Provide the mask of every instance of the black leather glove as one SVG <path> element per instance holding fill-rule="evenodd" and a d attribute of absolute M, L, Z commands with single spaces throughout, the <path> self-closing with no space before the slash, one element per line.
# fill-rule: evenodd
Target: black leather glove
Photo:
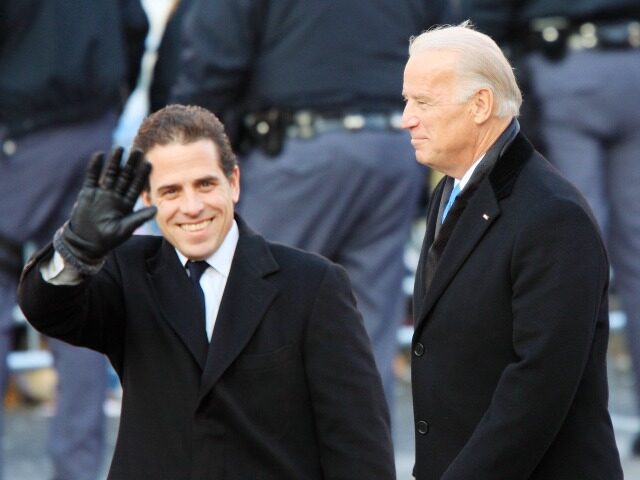
<path fill-rule="evenodd" d="M 147 207 L 133 212 L 136 201 L 148 178 L 152 165 L 143 159 L 143 153 L 138 150 L 132 152 L 125 166 L 121 168 L 123 148 L 117 148 L 112 152 L 108 161 L 104 167 L 104 153 L 96 153 L 91 159 L 83 186 L 74 205 L 70 218 L 55 234 L 53 244 L 64 260 L 76 268 L 83 274 L 91 275 L 97 273 L 104 263 L 106 255 L 114 248 L 130 237 L 136 229 L 155 215 L 156 207 Z"/>

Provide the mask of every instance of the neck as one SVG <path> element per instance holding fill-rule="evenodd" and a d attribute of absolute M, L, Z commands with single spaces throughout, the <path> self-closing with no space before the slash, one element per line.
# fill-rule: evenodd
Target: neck
<path fill-rule="evenodd" d="M 497 118 L 499 117 L 492 117 L 487 123 L 486 128 L 482 131 L 476 146 L 474 159 L 476 159 L 487 152 L 495 143 L 512 121 L 512 117 Z"/>
<path fill-rule="evenodd" d="M 491 148 L 502 134 L 507 128 L 513 119 L 512 117 L 506 117 L 502 118 L 496 117 L 491 117 L 481 128 L 478 133 L 476 142 L 472 149 L 467 161 L 464 165 L 451 175 L 456 179 L 460 180 L 472 165 Z"/>

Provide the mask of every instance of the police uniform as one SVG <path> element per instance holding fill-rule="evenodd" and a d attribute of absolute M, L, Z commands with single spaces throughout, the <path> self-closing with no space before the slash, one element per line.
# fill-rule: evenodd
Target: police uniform
<path fill-rule="evenodd" d="M 0 284 L 0 377 L 3 384 L 7 374 L 4 360 L 12 342 L 16 288 L 23 258 L 23 246 L 29 242 L 39 246 L 50 240 L 56 228 L 67 218 L 81 184 L 88 159 L 93 152 L 110 148 L 124 89 L 135 84 L 148 24 L 141 6 L 137 0 L 121 2 L 53 1 L 4 2 L 0 9 L 0 189 Z M 106 386 L 106 364 L 103 356 L 59 342 L 50 341 L 60 380 L 57 413 L 52 423 L 49 449 L 53 462 L 55 479 L 76 480 L 92 480 L 97 477 L 104 453 L 104 417 L 102 409 Z"/>

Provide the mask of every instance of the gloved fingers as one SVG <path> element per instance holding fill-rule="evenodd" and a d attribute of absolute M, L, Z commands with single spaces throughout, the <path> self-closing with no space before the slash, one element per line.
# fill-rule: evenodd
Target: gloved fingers
<path fill-rule="evenodd" d="M 155 216 L 157 209 L 155 206 L 149 206 L 136 211 L 122 218 L 120 222 L 120 231 L 123 238 L 127 238 L 133 234 L 136 229 Z"/>
<path fill-rule="evenodd" d="M 83 185 L 83 188 L 97 188 L 100 176 L 103 166 L 104 156 L 104 152 L 95 152 L 92 156 L 89 162 L 85 178 Z"/>
<path fill-rule="evenodd" d="M 135 150 L 130 154 L 127 162 L 117 179 L 114 191 L 120 196 L 125 196 L 141 160 L 143 155 L 141 151 Z"/>
<path fill-rule="evenodd" d="M 140 194 L 147 184 L 149 175 L 152 167 L 148 161 L 142 159 L 142 154 L 141 157 L 141 161 L 139 162 L 132 179 L 125 197 L 126 201 L 131 203 L 135 203 Z"/>
<path fill-rule="evenodd" d="M 103 170 L 100 180 L 100 186 L 106 190 L 112 190 L 119 176 L 120 170 L 120 165 L 124 150 L 122 147 L 118 147 L 113 149 L 107 162 Z"/>

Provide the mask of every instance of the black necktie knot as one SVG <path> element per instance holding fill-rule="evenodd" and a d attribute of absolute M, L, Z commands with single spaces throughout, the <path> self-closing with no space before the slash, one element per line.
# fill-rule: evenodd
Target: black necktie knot
<path fill-rule="evenodd" d="M 190 278 L 193 284 L 198 284 L 201 277 L 204 272 L 210 265 L 205 261 L 193 261 L 189 260 L 186 264 L 186 267 L 189 272 Z"/>

